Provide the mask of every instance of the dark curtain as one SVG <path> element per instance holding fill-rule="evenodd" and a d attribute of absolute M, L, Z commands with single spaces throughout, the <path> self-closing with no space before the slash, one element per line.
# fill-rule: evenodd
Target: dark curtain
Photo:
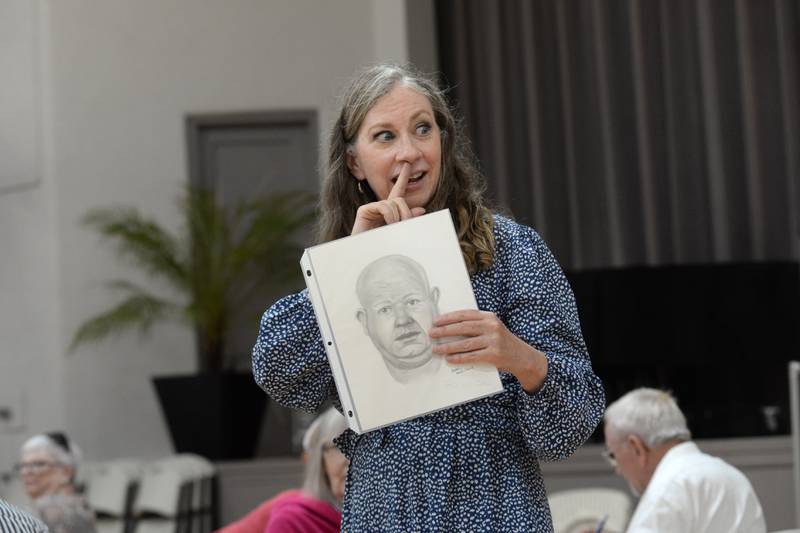
<path fill-rule="evenodd" d="M 567 270 L 609 267 L 743 261 L 797 260 L 800 153 L 800 2 L 792 0 L 436 0 L 441 71 L 467 127 L 496 204 L 539 231 Z"/>

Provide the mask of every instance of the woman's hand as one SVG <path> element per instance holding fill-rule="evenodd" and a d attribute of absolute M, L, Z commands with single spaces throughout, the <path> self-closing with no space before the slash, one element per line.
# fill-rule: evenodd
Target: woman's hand
<path fill-rule="evenodd" d="M 397 180 L 393 186 L 386 200 L 382 200 L 363 205 L 358 208 L 351 235 L 418 216 L 425 213 L 425 209 L 421 207 L 409 208 L 404 198 L 408 181 L 410 177 L 411 165 L 404 162 Z"/>
<path fill-rule="evenodd" d="M 530 393 L 536 392 L 541 386 L 547 374 L 547 360 L 544 354 L 531 346 L 509 331 L 503 323 L 494 313 L 476 310 L 463 310 L 442 314 L 436 319 L 429 335 L 435 339 L 446 337 L 459 336 L 467 338 L 438 344 L 433 348 L 434 352 L 444 356 L 449 363 L 458 364 L 489 363 L 501 370 L 515 375 L 525 390 Z"/>

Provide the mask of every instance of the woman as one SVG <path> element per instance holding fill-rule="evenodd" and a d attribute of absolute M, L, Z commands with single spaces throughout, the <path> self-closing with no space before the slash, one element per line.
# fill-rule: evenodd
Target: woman
<path fill-rule="evenodd" d="M 344 418 L 333 408 L 329 408 L 310 425 L 304 436 L 303 442 L 305 469 L 303 489 L 287 491 L 264 503 L 240 520 L 220 530 L 219 533 L 335 533 L 340 530 L 341 514 L 340 510 L 343 498 L 348 462 L 344 455 L 333 445 L 333 439 L 347 428 Z"/>
<path fill-rule="evenodd" d="M 37 513 L 52 533 L 95 533 L 95 522 L 94 515 L 85 499 L 77 492 L 74 482 L 80 455 L 78 448 L 61 431 L 33 436 L 27 440 L 21 448 L 21 463 L 17 466 L 26 491 L 33 502 Z"/>
<path fill-rule="evenodd" d="M 319 241 L 324 242 L 449 207 L 480 310 L 465 310 L 441 314 L 428 334 L 435 339 L 460 335 L 464 339 L 439 343 L 434 351 L 453 365 L 489 362 L 501 370 L 503 393 L 358 436 L 349 430 L 337 441 L 351 462 L 346 485 L 342 529 L 348 531 L 546 531 L 553 529 L 537 459 L 567 458 L 592 432 L 601 417 L 604 401 L 602 385 L 593 372 L 581 334 L 573 294 L 558 264 L 535 231 L 489 211 L 482 202 L 483 180 L 472 161 L 468 145 L 436 84 L 409 69 L 382 64 L 358 75 L 344 95 L 341 112 L 331 132 L 327 174 L 323 184 Z M 254 376 L 261 386 L 281 404 L 311 410 L 329 398 L 338 399 L 308 295 L 305 291 L 281 299 L 265 313 L 253 355 Z"/>

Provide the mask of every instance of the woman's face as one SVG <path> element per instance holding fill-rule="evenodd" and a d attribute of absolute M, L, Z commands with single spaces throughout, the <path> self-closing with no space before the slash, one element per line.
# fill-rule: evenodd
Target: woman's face
<path fill-rule="evenodd" d="M 330 447 L 323 450 L 323 464 L 332 493 L 336 497 L 339 502 L 343 502 L 344 496 L 346 476 L 348 470 L 349 462 L 345 456 L 335 447 Z"/>
<path fill-rule="evenodd" d="M 379 200 L 386 200 L 404 164 L 409 164 L 410 176 L 404 197 L 409 207 L 423 207 L 430 201 L 437 187 L 441 170 L 441 136 L 432 107 L 427 97 L 408 86 L 398 85 L 378 100 L 365 116 L 351 150 L 347 153 L 347 164 L 352 174 L 359 180 L 366 180 Z"/>
<path fill-rule="evenodd" d="M 31 499 L 36 499 L 46 494 L 53 493 L 70 483 L 72 467 L 58 463 L 44 450 L 33 450 L 22 454 L 20 466 L 20 473 L 26 492 Z"/>

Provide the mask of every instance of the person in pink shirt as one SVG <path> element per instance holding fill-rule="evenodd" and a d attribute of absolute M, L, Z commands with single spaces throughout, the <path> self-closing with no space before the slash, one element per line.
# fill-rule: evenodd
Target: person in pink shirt
<path fill-rule="evenodd" d="M 333 440 L 347 428 L 345 418 L 332 407 L 316 418 L 305 433 L 303 441 L 305 468 L 303 489 L 285 491 L 265 502 L 238 521 L 219 530 L 218 533 L 334 533 L 340 531 L 341 517 L 341 505 L 343 500 L 345 481 L 349 464 L 346 458 L 334 445 Z"/>

